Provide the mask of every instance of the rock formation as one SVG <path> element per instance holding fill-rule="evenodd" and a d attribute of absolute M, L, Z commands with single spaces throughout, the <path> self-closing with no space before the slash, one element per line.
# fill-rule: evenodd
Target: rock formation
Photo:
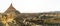
<path fill-rule="evenodd" d="M 56 24 L 60 26 L 59 23 L 60 23 L 60 14 L 56 13 L 21 13 L 12 6 L 12 3 L 9 8 L 3 13 L 0 13 L 0 26 L 48 26 L 49 23 L 49 25 L 53 23 L 55 24 L 56 23 L 58 23 L 58 24 Z M 53 26 L 55 26 L 54 24 Z"/>

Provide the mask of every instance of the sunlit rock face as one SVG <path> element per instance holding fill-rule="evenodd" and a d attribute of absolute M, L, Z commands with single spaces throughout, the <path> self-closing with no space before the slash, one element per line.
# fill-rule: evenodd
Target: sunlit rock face
<path fill-rule="evenodd" d="M 13 15 L 9 14 L 10 15 L 5 14 L 1 14 L 0 16 L 3 16 L 1 17 L 0 18 L 0 22 L 1 24 L 0 25 L 3 26 L 17 26 L 16 20 L 14 20 L 15 17 Z"/>

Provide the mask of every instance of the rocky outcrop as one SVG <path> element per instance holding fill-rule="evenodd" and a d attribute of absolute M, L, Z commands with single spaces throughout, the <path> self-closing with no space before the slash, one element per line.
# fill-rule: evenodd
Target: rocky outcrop
<path fill-rule="evenodd" d="M 4 13 L 0 13 L 0 26 L 48 26 L 48 24 L 51 24 L 54 23 L 55 24 L 55 23 L 58 23 L 59 24 L 60 23 L 60 18 L 59 17 L 60 17 L 60 14 L 57 14 L 57 13 L 21 13 L 18 11 L 12 6 L 12 4 L 10 6 Z M 58 15 L 59 15 L 59 16 Z M 58 17 L 58 18 L 57 18 Z M 54 25 L 55 26 L 55 25 Z M 60 26 L 60 25 L 59 26 Z"/>

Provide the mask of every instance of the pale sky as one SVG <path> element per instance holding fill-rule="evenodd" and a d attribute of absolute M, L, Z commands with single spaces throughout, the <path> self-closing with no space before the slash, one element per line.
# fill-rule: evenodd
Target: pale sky
<path fill-rule="evenodd" d="M 15 8 L 22 13 L 34 13 L 43 12 L 56 11 L 60 11 L 60 0 L 0 0 L 0 12 L 5 12 L 7 10 L 11 3 L 12 3 Z"/>

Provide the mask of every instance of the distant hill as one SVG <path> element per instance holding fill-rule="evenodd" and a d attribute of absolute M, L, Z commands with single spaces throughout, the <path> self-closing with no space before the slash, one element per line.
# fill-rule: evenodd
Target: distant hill
<path fill-rule="evenodd" d="M 41 12 L 44 13 L 60 13 L 60 11 L 50 11 L 48 12 Z"/>

